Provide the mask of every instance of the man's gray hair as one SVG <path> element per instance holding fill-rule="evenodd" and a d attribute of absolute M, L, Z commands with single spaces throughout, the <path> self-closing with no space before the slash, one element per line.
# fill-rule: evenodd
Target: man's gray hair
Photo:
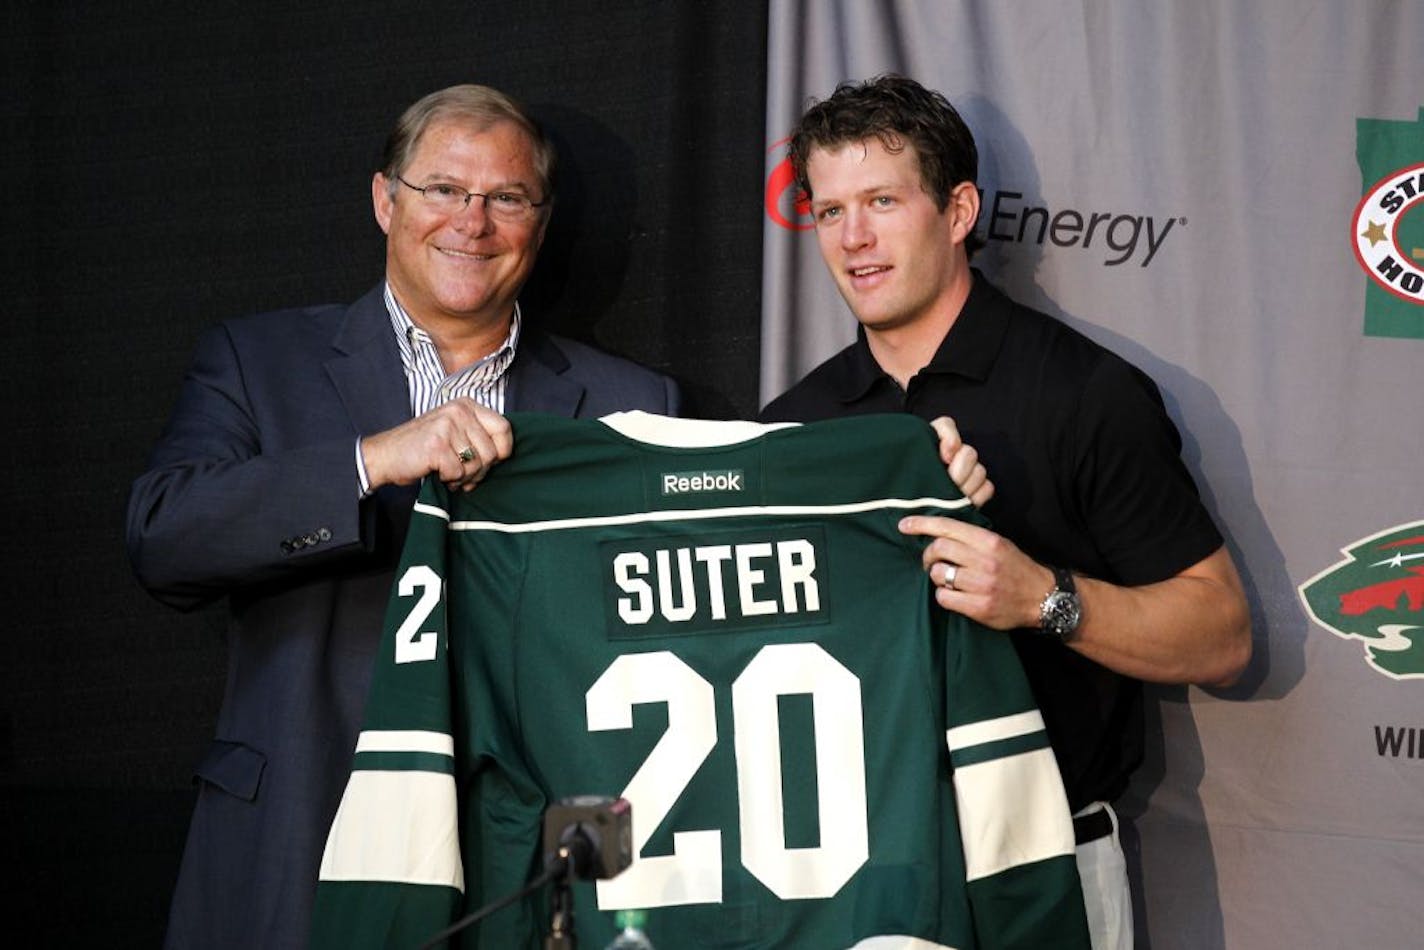
<path fill-rule="evenodd" d="M 554 196 L 557 160 L 555 148 L 537 123 L 517 100 L 491 87 L 473 84 L 461 84 L 436 91 L 420 99 L 405 110 L 387 139 L 382 161 L 382 172 L 394 190 L 397 177 L 405 172 L 422 135 L 432 123 L 450 121 L 466 123 L 480 132 L 499 122 L 513 122 L 528 135 L 534 148 L 535 170 L 544 193 L 539 199 L 546 202 Z"/>

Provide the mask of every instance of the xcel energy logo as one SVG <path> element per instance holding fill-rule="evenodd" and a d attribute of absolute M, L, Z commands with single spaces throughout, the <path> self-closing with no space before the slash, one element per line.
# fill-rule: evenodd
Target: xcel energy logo
<path fill-rule="evenodd" d="M 1113 210 L 1086 210 L 1075 208 L 1054 208 L 1026 200 L 1023 192 L 1002 188 L 987 191 L 980 188 L 981 208 L 977 233 L 986 243 L 1003 242 L 1021 245 L 1047 245 L 1095 253 L 1108 268 L 1130 263 L 1147 268 L 1174 230 L 1186 226 L 1186 217 L 1145 215 Z M 815 229 L 809 200 L 796 183 L 790 159 L 783 156 L 769 171 L 763 200 L 768 219 L 785 230 L 803 231 Z M 786 139 L 773 144 L 769 152 L 773 159 L 780 154 Z"/>

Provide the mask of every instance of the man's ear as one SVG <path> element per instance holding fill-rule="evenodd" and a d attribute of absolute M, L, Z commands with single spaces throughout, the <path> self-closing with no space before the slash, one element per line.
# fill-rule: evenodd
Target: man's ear
<path fill-rule="evenodd" d="M 958 184 L 951 190 L 946 210 L 950 215 L 952 240 L 957 244 L 963 243 L 972 233 L 976 224 L 980 210 L 980 199 L 978 189 L 974 183 L 966 181 Z"/>
<path fill-rule="evenodd" d="M 372 178 L 372 198 L 374 215 L 383 232 L 389 235 L 393 208 L 393 199 L 390 194 L 389 181 L 382 172 L 377 172 Z"/>

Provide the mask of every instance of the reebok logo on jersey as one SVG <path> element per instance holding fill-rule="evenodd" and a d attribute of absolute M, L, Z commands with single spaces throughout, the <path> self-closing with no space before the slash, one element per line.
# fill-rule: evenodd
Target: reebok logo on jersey
<path fill-rule="evenodd" d="M 663 473 L 661 477 L 661 493 L 665 496 L 693 493 L 743 491 L 744 473 L 742 469 L 731 470 Z"/>

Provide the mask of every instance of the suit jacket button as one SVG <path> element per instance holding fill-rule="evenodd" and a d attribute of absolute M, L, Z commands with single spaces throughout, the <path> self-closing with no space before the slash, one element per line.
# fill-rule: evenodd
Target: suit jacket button
<path fill-rule="evenodd" d="M 318 542 L 318 538 L 314 532 L 305 535 L 302 540 L 306 546 L 315 546 Z"/>
<path fill-rule="evenodd" d="M 285 539 L 280 542 L 280 548 L 284 554 L 290 554 L 293 552 L 294 548 L 292 541 L 288 539 Z"/>
<path fill-rule="evenodd" d="M 324 527 L 318 530 L 317 535 L 320 541 L 327 541 L 331 540 L 332 534 L 328 528 Z"/>

